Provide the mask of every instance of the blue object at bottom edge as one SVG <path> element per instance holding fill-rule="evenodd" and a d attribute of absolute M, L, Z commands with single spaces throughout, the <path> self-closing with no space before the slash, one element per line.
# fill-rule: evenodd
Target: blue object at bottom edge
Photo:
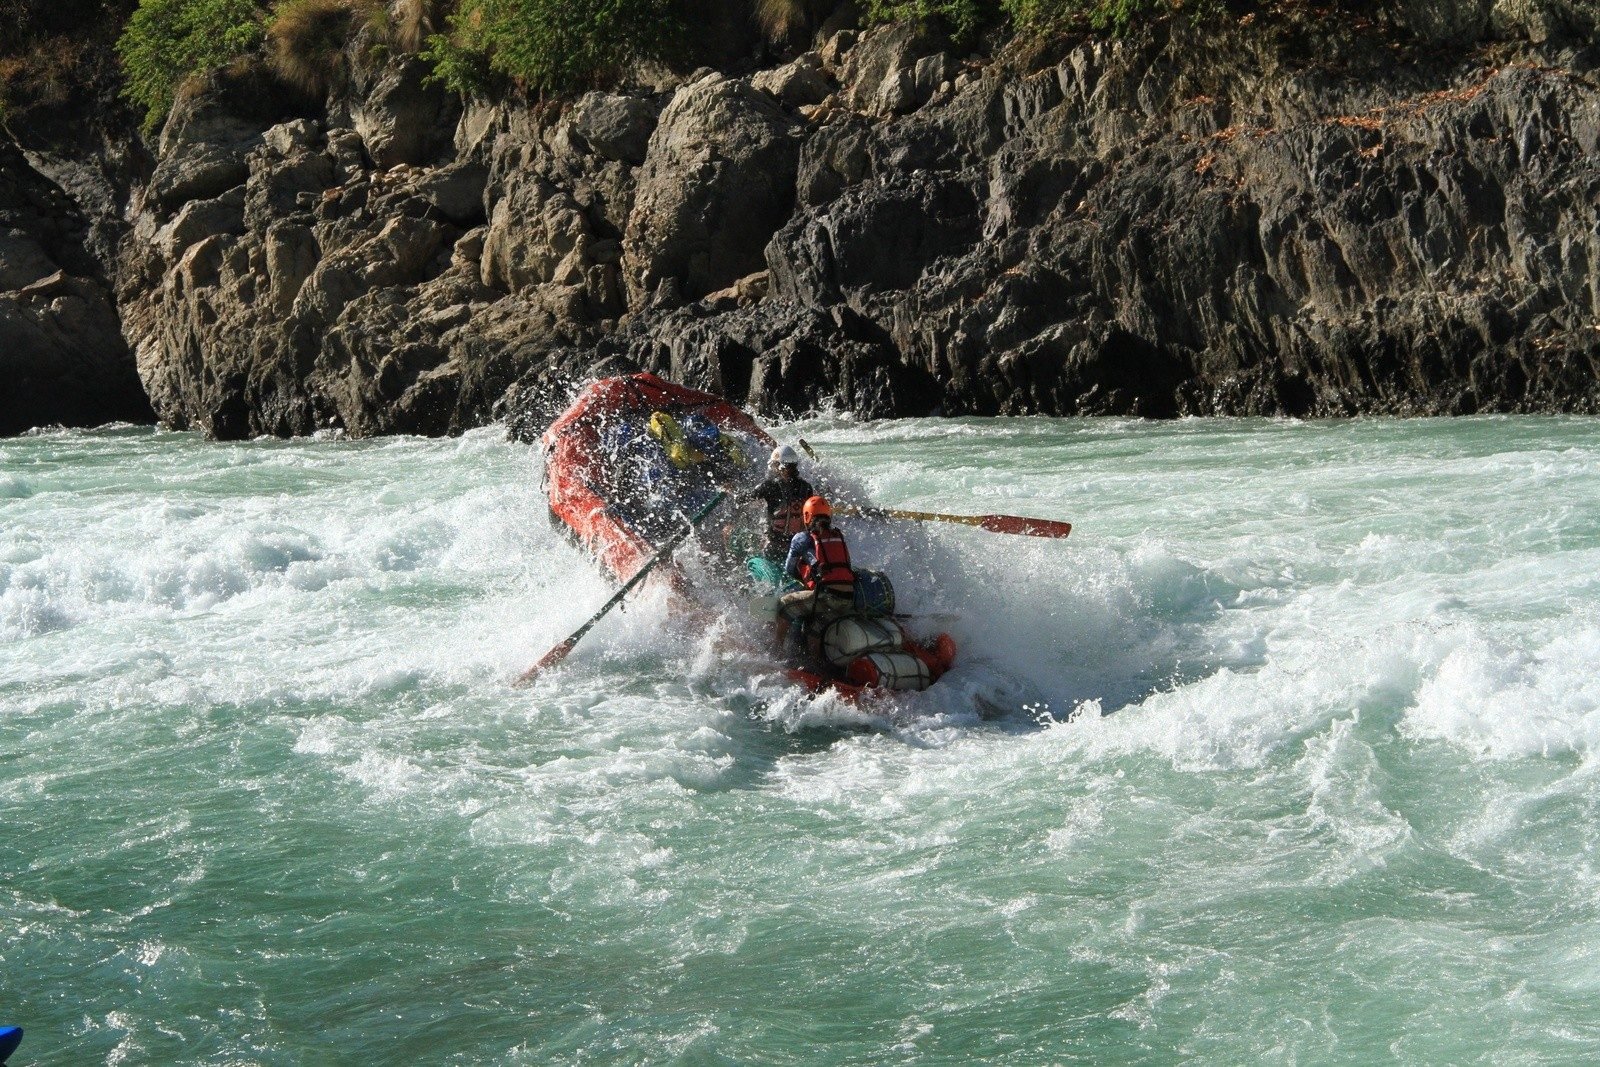
<path fill-rule="evenodd" d="M 4 1063 L 7 1058 L 13 1053 L 20 1044 L 23 1034 L 23 1029 L 15 1026 L 0 1027 L 0 1064 Z"/>

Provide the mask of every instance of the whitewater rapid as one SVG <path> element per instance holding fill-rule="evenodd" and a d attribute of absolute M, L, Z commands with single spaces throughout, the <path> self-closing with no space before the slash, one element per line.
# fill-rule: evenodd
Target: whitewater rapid
<path fill-rule="evenodd" d="M 1453 421 L 813 420 L 777 431 L 807 437 L 835 479 L 890 507 L 1064 517 L 1076 525 L 1067 541 L 1003 537 L 951 526 L 847 525 L 858 561 L 893 574 L 902 605 L 957 637 L 958 669 L 932 690 L 861 708 L 800 697 L 749 640 L 757 625 L 730 603 L 725 620 L 688 627 L 648 588 L 529 691 L 508 685 L 521 669 L 589 617 L 611 588 L 546 522 L 536 452 L 487 429 L 456 440 L 214 442 L 143 429 L 45 433 L 0 443 L 0 799 L 7 859 L 0 891 L 0 1022 L 28 1026 L 25 1063 L 310 1062 L 460 1062 L 837 1063 L 1322 1060 L 1577 1062 L 1600 1055 L 1600 902 L 1594 858 L 1600 801 L 1600 442 L 1593 419 L 1485 418 Z"/>

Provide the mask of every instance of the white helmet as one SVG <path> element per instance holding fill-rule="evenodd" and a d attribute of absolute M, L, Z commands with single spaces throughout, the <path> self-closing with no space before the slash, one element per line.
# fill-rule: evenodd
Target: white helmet
<path fill-rule="evenodd" d="M 774 449 L 771 455 L 770 463 L 775 466 L 786 465 L 798 465 L 799 457 L 794 448 L 788 445 L 783 445 Z"/>

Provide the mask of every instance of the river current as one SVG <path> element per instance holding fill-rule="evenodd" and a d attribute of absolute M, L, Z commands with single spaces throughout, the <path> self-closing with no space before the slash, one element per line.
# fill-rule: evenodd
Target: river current
<path fill-rule="evenodd" d="M 15 1064 L 840 1064 L 1596 1061 L 1600 1041 L 1600 422 L 1573 418 L 1478 418 L 1452 421 L 815 420 L 795 425 L 829 466 L 822 480 L 892 507 L 1064 517 L 1076 525 L 1067 541 L 1000 536 L 949 525 L 846 523 L 858 561 L 895 577 L 902 607 L 957 637 L 958 667 L 931 691 L 863 707 L 799 697 L 751 641 L 758 627 L 731 603 L 723 619 L 686 623 L 648 586 L 529 690 L 509 686 L 519 671 L 590 616 L 611 591 L 587 559 L 547 525 L 535 451 L 489 429 L 455 440 L 206 442 L 192 435 L 137 429 L 42 433 L 0 445 L 0 1020 L 29 1031 Z"/>

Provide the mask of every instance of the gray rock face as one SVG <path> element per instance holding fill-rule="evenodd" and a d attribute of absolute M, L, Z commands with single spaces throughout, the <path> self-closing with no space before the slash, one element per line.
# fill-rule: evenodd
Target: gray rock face
<path fill-rule="evenodd" d="M 449 131 L 455 105 L 411 96 L 404 61 L 385 67 L 326 123 L 244 117 L 204 93 L 176 112 L 123 257 L 123 326 L 161 418 L 223 437 L 342 428 L 351 433 L 451 433 L 499 416 L 532 427 L 573 381 L 600 367 L 651 369 L 773 413 L 833 404 L 876 417 L 942 412 L 1100 414 L 1600 411 L 1600 109 L 1593 0 L 1404 0 L 1393 14 L 1434 52 L 1394 63 L 1387 39 L 1331 19 L 1312 48 L 1291 30 L 1146 28 L 1141 34 L 959 58 L 941 40 L 895 26 L 833 34 L 819 51 L 747 77 L 657 71 L 659 91 L 590 92 L 564 107 L 473 102 Z M 56 261 L 0 226 L 0 278 L 29 287 Z M 1489 33 L 1516 34 L 1521 58 L 1490 66 L 1469 46 Z M 44 322 L 44 293 L 29 297 L 33 323 Z M 394 145 L 425 128 L 421 149 Z"/>
<path fill-rule="evenodd" d="M 386 169 L 405 164 L 419 164 L 432 161 L 450 145 L 460 109 L 459 102 L 438 84 L 427 82 L 432 69 L 418 57 L 404 57 L 390 62 L 380 71 L 374 84 L 367 88 L 352 111 L 353 124 L 375 166 Z"/>
<path fill-rule="evenodd" d="M 842 79 L 846 86 L 845 99 L 854 110 L 884 116 L 907 112 L 926 103 L 945 78 L 949 60 L 938 50 L 937 43 L 910 22 L 880 26 L 865 34 L 847 54 Z"/>
<path fill-rule="evenodd" d="M 1170 38 L 1078 45 L 1049 66 L 980 73 L 902 119 L 876 123 L 835 111 L 809 134 L 799 165 L 797 210 L 766 248 L 772 298 L 726 314 L 713 301 L 691 329 L 678 312 L 635 320 L 624 352 L 641 364 L 734 385 L 739 398 L 770 407 L 766 370 L 744 379 L 733 343 L 753 318 L 789 323 L 796 307 L 831 315 L 847 309 L 884 359 L 913 371 L 931 390 L 896 384 L 873 410 L 1170 415 L 1186 413 L 1432 413 L 1600 409 L 1600 208 L 1600 94 L 1588 80 L 1541 64 L 1422 69 L 1378 89 L 1369 78 L 1246 80 L 1260 61 L 1249 40 L 1208 43 L 1238 55 L 1238 82 L 1224 62 L 1193 63 L 1202 42 L 1180 27 Z M 875 114 L 880 72 L 916 67 L 887 48 L 846 59 L 855 76 L 843 95 Z M 832 357 L 801 392 L 840 403 L 845 345 L 835 336 Z M 793 360 L 779 368 L 790 382 L 807 376 Z"/>
<path fill-rule="evenodd" d="M 175 259 L 190 246 L 204 238 L 218 234 L 238 234 L 243 232 L 245 221 L 245 193 L 242 186 L 236 186 L 212 199 L 188 201 L 168 223 L 157 231 L 155 239 L 166 256 Z"/>
<path fill-rule="evenodd" d="M 833 92 L 833 85 L 822 67 L 822 60 L 816 52 L 803 54 L 785 66 L 759 72 L 751 78 L 752 88 L 768 93 L 790 107 L 820 104 Z"/>
<path fill-rule="evenodd" d="M 761 267 L 763 246 L 793 210 L 795 175 L 801 145 L 798 124 L 767 97 L 740 81 L 711 75 L 679 90 L 662 114 L 637 177 L 637 191 L 623 242 L 623 268 L 630 304 L 641 305 L 652 299 L 666 282 L 687 299 L 695 299 Z"/>
<path fill-rule="evenodd" d="M 248 146 L 244 144 L 195 145 L 165 158 L 159 164 L 148 188 L 148 194 L 155 206 L 164 211 L 174 211 L 191 201 L 216 197 L 242 182 L 250 172 L 246 160 Z"/>
<path fill-rule="evenodd" d="M 1593 0 L 1494 0 L 1490 10 L 1490 27 L 1500 37 L 1523 37 L 1538 43 L 1566 41 L 1592 43 L 1600 32 L 1600 4 Z"/>
<path fill-rule="evenodd" d="M 591 91 L 574 104 L 569 117 L 570 127 L 584 145 L 594 152 L 609 159 L 635 165 L 643 163 L 648 150 L 650 137 L 656 126 L 660 108 L 653 100 Z"/>
<path fill-rule="evenodd" d="M 0 291 L 21 289 L 56 272 L 59 268 L 38 243 L 28 232 L 19 228 L 12 228 L 0 232 Z"/>
<path fill-rule="evenodd" d="M 489 165 L 471 158 L 437 166 L 372 169 L 349 154 L 355 133 L 297 120 L 256 135 L 239 182 L 212 199 L 189 201 L 166 223 L 147 222 L 129 239 L 125 328 L 136 346 L 140 374 L 161 420 L 220 438 L 306 434 L 330 428 L 361 435 L 395 432 L 450 433 L 484 422 L 525 361 L 584 337 L 582 285 L 597 267 L 594 256 L 578 257 L 578 284 L 540 256 L 582 222 L 582 213 L 547 211 L 539 242 L 526 240 L 527 219 L 496 228 L 482 226 Z M 500 203 L 524 207 L 528 199 L 519 192 Z"/>
<path fill-rule="evenodd" d="M 1440 44 L 1475 39 L 1481 36 L 1489 20 L 1493 0 L 1407 0 L 1397 8 L 1401 23 L 1423 40 L 1433 44 Z"/>
<path fill-rule="evenodd" d="M 152 414 L 134 370 L 133 356 L 124 342 L 115 305 L 83 243 L 90 227 L 62 191 L 33 170 L 21 151 L 8 140 L 0 140 L 0 437 L 44 425 L 92 426 L 113 421 L 150 421 Z"/>

